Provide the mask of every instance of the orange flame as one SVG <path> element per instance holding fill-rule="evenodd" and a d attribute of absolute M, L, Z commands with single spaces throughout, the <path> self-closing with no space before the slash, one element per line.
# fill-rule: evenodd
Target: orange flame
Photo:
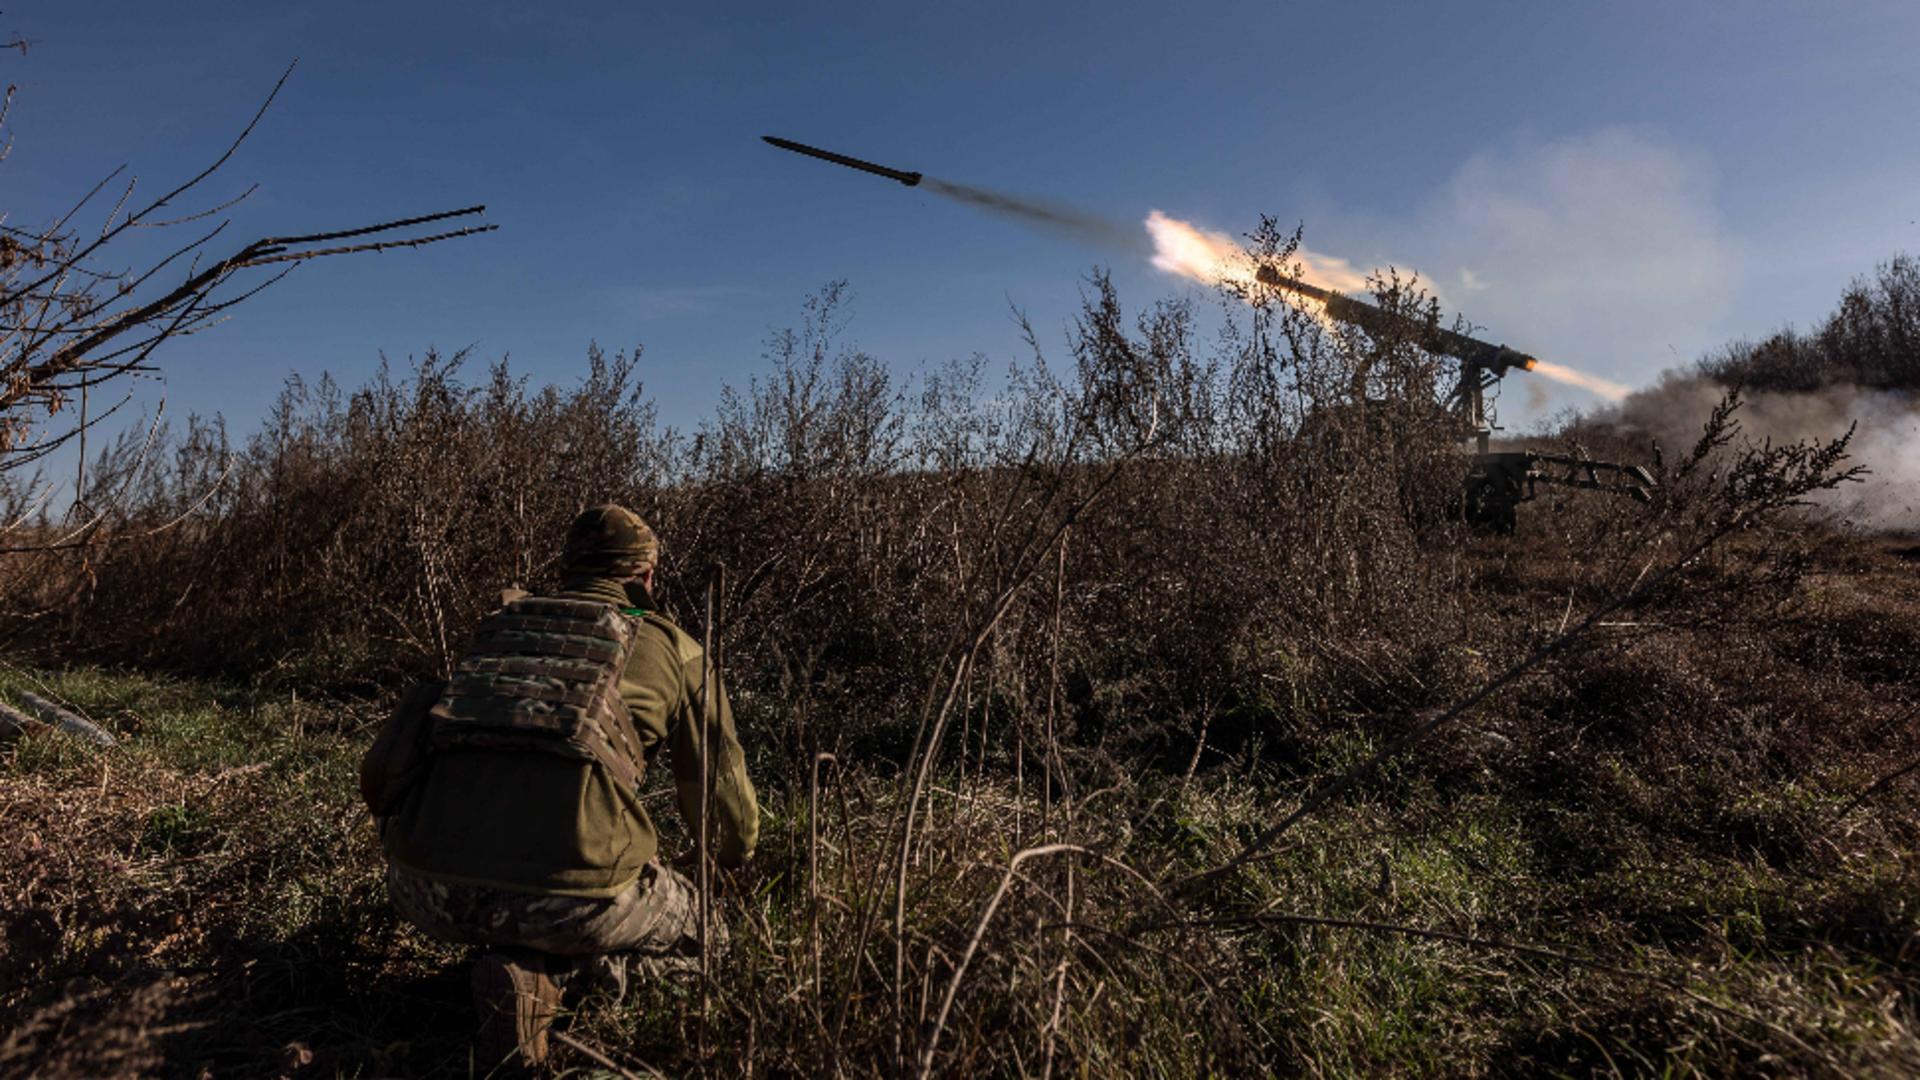
<path fill-rule="evenodd" d="M 1207 285 L 1237 285 L 1247 289 L 1254 284 L 1257 265 L 1241 244 L 1229 235 L 1174 218 L 1156 209 L 1144 221 L 1154 248 L 1152 263 L 1156 268 Z M 1366 277 L 1345 260 L 1313 253 L 1303 248 L 1295 252 L 1295 259 L 1303 265 L 1306 278 L 1315 284 L 1344 293 L 1365 295 L 1368 290 Z"/>
<path fill-rule="evenodd" d="M 1537 361 L 1528 369 L 1555 380 L 1585 390 L 1610 401 L 1619 402 L 1631 392 L 1631 388 L 1623 384 L 1575 370 L 1565 366 L 1543 361 Z"/>

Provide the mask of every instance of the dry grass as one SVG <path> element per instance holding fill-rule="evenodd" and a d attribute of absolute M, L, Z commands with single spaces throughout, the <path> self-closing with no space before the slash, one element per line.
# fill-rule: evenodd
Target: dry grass
<path fill-rule="evenodd" d="M 1384 735 L 1367 724 L 1305 740 L 1298 757 L 1241 760 L 1195 778 L 1113 771 L 1056 800 L 1045 822 L 1040 793 L 994 768 L 951 767 L 930 786 L 907 871 L 906 985 L 888 972 L 890 899 L 874 878 L 887 865 L 900 788 L 882 767 L 823 768 L 819 784 L 772 789 L 762 856 L 726 888 L 736 938 L 703 1021 L 693 984 L 644 986 L 628 1005 L 575 1016 L 570 1033 L 635 1070 L 890 1073 L 899 1037 L 924 1047 L 950 993 L 936 1071 L 1184 1075 L 1268 1069 L 1343 1075 L 1569 1071 L 1900 1075 L 1920 1054 L 1911 995 L 1920 983 L 1920 785 L 1897 786 L 1843 819 L 1836 815 L 1884 754 L 1834 754 L 1788 778 L 1739 754 L 1717 725 L 1740 711 L 1741 672 L 1702 666 L 1662 718 L 1684 759 L 1590 732 L 1575 712 L 1560 722 L 1504 710 L 1383 775 L 1234 880 L 1230 894 L 1200 906 L 1160 905 L 1150 884 L 1220 862 L 1303 787 L 1287 775 L 1337 771 Z M 124 749 L 99 752 L 41 733 L 10 746 L 0 796 L 8 895 L 5 1072 L 257 1072 L 293 1062 L 311 1074 L 467 1073 L 467 1011 L 455 955 L 394 922 L 378 886 L 379 854 L 347 776 L 372 714 L 135 675 L 10 673 L 0 690 L 32 685 L 74 703 L 128 737 Z M 1885 695 L 1869 672 L 1780 662 L 1777 674 Z M 1565 675 L 1583 685 L 1647 661 L 1632 649 L 1590 659 Z M 1274 915 L 1328 917 L 1464 936 L 1472 941 L 1272 919 Z M 1856 579 L 1903 581 L 1906 565 L 1885 556 Z M 1026 860 L 1010 875 L 1016 852 L 1046 844 L 1073 846 Z M 1526 696 L 1537 703 L 1558 692 L 1555 678 Z"/>

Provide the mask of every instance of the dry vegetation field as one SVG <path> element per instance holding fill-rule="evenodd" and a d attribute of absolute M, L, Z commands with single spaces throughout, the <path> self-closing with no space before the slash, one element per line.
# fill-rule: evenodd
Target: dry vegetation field
<path fill-rule="evenodd" d="M 400 925 L 385 903 L 376 839 L 350 779 L 358 756 L 404 680 L 443 668 L 501 586 L 545 583 L 560 526 L 579 505 L 611 498 L 639 508 L 665 537 L 663 598 L 696 631 L 717 579 L 719 640 L 765 812 L 760 856 L 723 884 L 735 942 L 711 978 L 644 985 L 622 1005 L 571 1016 L 560 1069 L 731 1075 L 1913 1075 L 1920 1063 L 1920 775 L 1900 772 L 1920 755 L 1920 538 L 1852 535 L 1792 506 L 1846 470 L 1836 447 L 1750 447 L 1722 414 L 1697 449 L 1668 446 L 1652 507 L 1573 493 L 1527 505 L 1515 536 L 1482 536 L 1456 523 L 1457 434 L 1431 407 L 1449 372 L 1408 342 L 1348 336 L 1284 306 L 1231 306 L 1214 332 L 1182 304 L 1131 317 L 1098 277 L 1061 357 L 1037 355 L 1008 375 L 960 364 L 902 388 L 879 362 L 835 344 L 836 288 L 775 344 L 772 369 L 690 434 L 662 429 L 637 385 L 638 357 L 595 355 L 581 385 L 551 389 L 440 357 L 355 391 L 300 384 L 243 444 L 198 424 L 156 453 L 109 452 L 93 481 L 125 508 L 91 546 L 6 563 L 0 698 L 26 689 L 71 704 L 123 738 L 113 750 L 33 731 L 0 748 L 0 1075 L 475 1075 L 462 955 Z M 1417 292 L 1387 281 L 1382 306 L 1430 316 Z"/>

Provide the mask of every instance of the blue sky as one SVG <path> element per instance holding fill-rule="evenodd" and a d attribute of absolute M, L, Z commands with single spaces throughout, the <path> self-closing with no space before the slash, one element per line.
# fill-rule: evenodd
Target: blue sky
<path fill-rule="evenodd" d="M 1725 339 L 1819 318 L 1848 280 L 1898 252 L 1920 250 L 1920 6 L 1910 2 L 1231 4 L 702 5 L 468 3 L 25 3 L 0 13 L 0 26 L 33 39 L 27 56 L 0 59 L 18 91 L 4 176 L 11 222 L 41 222 L 118 164 L 154 185 L 183 178 L 223 147 L 291 59 L 300 63 L 281 100 L 211 191 L 262 190 L 234 213 L 233 238 L 324 229 L 483 201 L 500 232 L 429 250 L 314 263 L 165 356 L 169 410 L 219 411 L 248 428 L 291 371 L 357 382 L 388 357 L 471 346 L 547 381 L 577 378 L 587 344 L 647 347 L 644 374 L 669 421 L 691 422 L 762 365 L 763 341 L 825 280 L 848 278 L 856 301 L 848 339 L 908 373 L 957 356 L 1018 357 L 1010 300 L 1057 342 L 1089 268 L 1107 264 L 1132 306 L 1189 289 L 1132 253 L 1083 247 L 938 198 L 767 148 L 757 137 L 770 132 L 966 183 L 1044 197 L 1135 226 L 1151 208 L 1224 232 L 1244 232 L 1264 213 L 1305 224 L 1308 247 L 1365 266 L 1417 268 L 1491 338 L 1625 382 L 1636 383 Z M 1513 408 L 1536 411 L 1592 400 L 1544 383 Z"/>

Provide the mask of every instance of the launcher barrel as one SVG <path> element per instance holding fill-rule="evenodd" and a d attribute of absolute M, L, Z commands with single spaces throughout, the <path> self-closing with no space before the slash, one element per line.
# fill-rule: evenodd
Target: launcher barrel
<path fill-rule="evenodd" d="M 1496 377 L 1502 376 L 1511 369 L 1532 370 L 1538 361 L 1533 356 L 1447 329 L 1428 328 L 1416 320 L 1386 312 L 1375 306 L 1282 274 L 1271 266 L 1262 266 L 1255 275 L 1260 282 L 1320 301 L 1329 317 L 1361 328 L 1377 336 L 1413 333 L 1419 345 L 1431 353 L 1452 356 L 1462 361 L 1464 366 L 1477 367 Z"/>

